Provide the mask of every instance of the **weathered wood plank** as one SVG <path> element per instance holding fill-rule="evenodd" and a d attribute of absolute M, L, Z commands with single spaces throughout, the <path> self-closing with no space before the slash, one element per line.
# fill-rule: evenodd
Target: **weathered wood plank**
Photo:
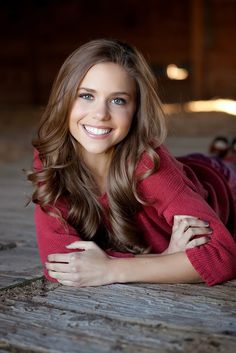
<path fill-rule="evenodd" d="M 29 245 L 29 244 L 33 244 L 36 248 L 35 226 L 33 222 L 33 210 L 27 210 L 27 212 L 23 209 L 18 211 L 18 213 L 12 211 L 12 210 L 8 208 L 2 213 L 0 209 L 0 242 L 16 242 L 17 244 L 21 244 L 25 243 Z"/>
<path fill-rule="evenodd" d="M 6 225 L 10 224 L 14 224 L 18 226 L 18 227 L 22 227 L 22 232 L 24 228 L 25 227 L 34 225 L 33 224 L 33 214 L 30 221 L 26 214 L 24 215 L 19 215 L 18 213 L 17 217 L 14 218 L 14 214 L 13 214 L 10 212 L 1 214 L 1 211 L 0 213 L 0 217 L 5 220 L 0 222 L 2 223 L 0 224 L 4 224 L 3 223 Z"/>
<path fill-rule="evenodd" d="M 7 241 L 0 241 L 0 251 L 5 250 L 11 249 L 16 247 L 17 246 L 15 242 Z"/>
<path fill-rule="evenodd" d="M 228 327 L 223 314 L 220 320 L 224 323 L 218 331 L 219 324 L 204 325 L 212 314 L 219 322 L 218 314 L 213 311 L 209 313 L 201 298 L 194 306 L 192 302 L 192 316 L 190 322 L 185 322 L 184 315 L 179 316 L 178 305 L 182 302 L 181 311 L 187 311 L 190 319 L 190 306 L 186 302 L 190 295 L 171 294 L 161 291 L 162 286 L 147 288 L 135 285 L 116 285 L 90 288 L 72 289 L 38 281 L 33 286 L 27 286 L 21 289 L 16 288 L 11 291 L 6 291 L 2 301 L 0 317 L 0 337 L 2 337 L 2 343 L 20 351 L 27 347 L 27 351 L 40 352 L 106 352 L 164 352 L 187 352 L 196 353 L 203 352 L 234 353 L 236 345 L 235 332 L 226 329 Z M 195 312 L 201 312 L 202 308 L 206 308 L 205 317 L 201 322 Z M 233 311 L 225 304 L 223 311 Z M 192 295 L 190 300 L 197 299 L 197 295 Z"/>
<path fill-rule="evenodd" d="M 3 338 L 2 342 L 8 342 L 20 348 L 20 344 L 26 346 L 28 350 L 44 348 L 50 351 L 65 352 L 115 352 L 119 351 L 130 352 L 169 352 L 173 351 L 186 352 L 187 349 L 192 352 L 197 351 L 199 346 L 208 352 L 234 352 L 236 340 L 230 336 L 213 334 L 206 332 L 199 334 L 194 331 L 168 327 L 168 325 L 150 325 L 111 319 L 94 314 L 75 314 L 70 312 L 53 309 L 49 309 L 45 307 L 33 307 L 27 303 L 25 306 L 14 306 L 13 312 L 10 313 L 0 314 L 0 325 L 2 322 L 3 328 L 0 327 L 0 334 Z"/>
<path fill-rule="evenodd" d="M 234 287 L 236 287 L 236 279 L 231 281 L 227 282 L 222 285 L 217 285 L 213 287 L 208 287 L 207 285 L 201 284 L 190 285 L 188 284 L 170 284 L 160 285 L 162 292 L 172 292 L 177 296 L 197 296 L 198 298 L 202 297 L 204 301 L 206 298 L 211 299 L 222 300 L 228 302 L 236 302 L 236 296 L 232 295 L 235 291 Z M 154 290 L 158 287 L 154 284 L 146 283 L 144 288 Z M 143 287 L 143 284 L 136 283 L 134 287 Z"/>
<path fill-rule="evenodd" d="M 33 281 L 37 281 L 37 280 L 42 278 L 42 273 L 40 271 L 37 273 L 32 277 L 32 275 L 28 276 L 27 275 L 23 276 L 20 276 L 20 274 L 17 278 L 15 274 L 12 276 L 8 275 L 4 276 L 5 275 L 0 274 L 0 284 L 1 282 L 0 290 L 0 294 L 3 290 L 3 292 L 6 290 L 10 290 L 16 287 L 20 287 L 32 282 Z M 1 312 L 1 308 L 0 310 Z"/>
<path fill-rule="evenodd" d="M 13 249 L 0 251 L 0 288 L 4 288 L 4 287 L 13 285 L 17 283 L 22 283 L 27 279 L 31 279 L 38 276 L 42 275 L 42 267 L 39 259 L 38 252 L 36 247 L 20 247 L 20 246 Z"/>
<path fill-rule="evenodd" d="M 156 325 L 164 323 L 178 327 L 181 321 L 185 327 L 192 326 L 196 332 L 202 332 L 206 330 L 208 332 L 221 333 L 226 330 L 236 335 L 236 307 L 235 303 L 229 300 L 225 302 L 216 298 L 199 297 L 196 295 L 182 295 L 167 291 L 162 292 L 162 286 L 157 285 L 155 289 L 146 288 L 144 284 L 141 288 L 134 285 L 113 285 L 94 288 L 82 288 L 78 290 L 65 287 L 61 287 L 52 292 L 48 293 L 46 301 L 39 296 L 33 300 L 44 305 L 49 305 L 53 307 L 76 312 L 83 312 L 92 313 L 98 311 L 100 314 L 110 318 L 124 321 L 127 320 L 137 322 L 137 312 L 140 313 L 141 322 Z M 194 288 L 199 292 L 200 286 Z M 82 308 L 79 304 L 77 303 L 82 303 Z M 118 312 L 116 308 L 119 308 Z"/>
<path fill-rule="evenodd" d="M 1 274 L 0 275 L 0 292 L 2 288 L 3 289 L 9 288 L 16 285 L 23 283 L 24 283 L 25 279 L 24 277 L 18 277 L 14 276 L 13 278 L 9 276 L 5 276 Z"/>
<path fill-rule="evenodd" d="M 17 228 L 19 229 L 14 229 L 0 230 L 0 235 L 1 243 L 4 242 L 12 242 L 16 244 L 18 246 L 25 247 L 23 246 L 36 248 L 36 240 L 34 227 L 33 229 L 26 229 Z M 1 258 L 1 254 L 0 252 L 0 256 Z"/>
<path fill-rule="evenodd" d="M 26 182 L 27 181 L 21 169 L 25 166 L 26 162 L 20 161 L 18 163 L 12 164 L 0 164 L 0 197 L 1 201 L 0 210 L 0 243 L 3 244 L 0 254 L 0 288 L 15 286 L 17 284 L 21 284 L 30 279 L 36 278 L 42 275 L 42 268 L 39 259 L 35 236 L 35 229 L 33 221 L 33 204 L 25 209 L 26 195 L 30 190 Z M 3 246 L 8 243 L 15 244 L 15 248 L 6 250 Z"/>
<path fill-rule="evenodd" d="M 10 241 L 9 236 L 11 237 L 15 237 L 16 240 L 20 240 L 18 239 L 22 237 L 26 237 L 26 239 L 35 239 L 35 226 L 32 224 L 24 224 L 24 226 L 23 227 L 21 223 L 11 224 L 3 223 L 5 224 L 1 224 L 0 235 L 1 242 L 2 241 Z"/>
<path fill-rule="evenodd" d="M 4 250 L 0 252 L 1 255 L 0 260 L 0 272 L 3 273 L 14 273 L 15 271 L 19 273 L 21 272 L 23 273 L 26 271 L 31 271 L 32 267 L 41 267 L 41 263 L 40 262 L 37 248 L 25 247 L 18 247 L 8 250 Z"/>
<path fill-rule="evenodd" d="M 24 206 L 25 202 L 31 194 L 31 191 L 28 190 L 24 188 L 24 185 L 19 185 L 17 189 L 14 185 L 8 183 L 7 185 L 1 185 L 0 191 L 2 199 L 7 200 L 5 199 L 9 200 L 9 205 L 14 204 L 14 200 L 17 205 L 19 205 Z M 2 202 L 0 203 L 1 207 L 5 205 Z"/>

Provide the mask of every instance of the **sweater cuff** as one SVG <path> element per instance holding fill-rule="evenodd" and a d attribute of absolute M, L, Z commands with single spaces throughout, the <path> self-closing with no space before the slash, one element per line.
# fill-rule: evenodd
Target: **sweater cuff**
<path fill-rule="evenodd" d="M 192 265 L 199 274 L 202 279 L 208 286 L 212 286 L 218 283 L 224 282 L 219 280 L 219 275 L 217 279 L 215 279 L 212 275 L 212 268 L 210 265 L 211 269 L 210 271 L 210 268 L 208 272 L 208 269 L 204 266 L 203 265 L 204 261 L 201 261 L 201 254 L 197 250 L 196 248 L 192 248 L 190 249 L 186 249 L 186 251 L 185 252 L 188 258 Z M 214 264 L 211 265 L 214 266 Z"/>

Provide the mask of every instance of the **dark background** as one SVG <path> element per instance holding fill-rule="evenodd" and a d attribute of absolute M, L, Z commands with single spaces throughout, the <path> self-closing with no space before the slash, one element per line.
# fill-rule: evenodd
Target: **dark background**
<path fill-rule="evenodd" d="M 66 57 L 81 44 L 89 40 L 101 37 L 113 37 L 132 43 L 140 49 L 152 67 L 158 78 L 161 98 L 165 102 L 182 102 L 192 99 L 209 99 L 215 97 L 229 98 L 234 99 L 236 95 L 236 52 L 235 48 L 236 28 L 236 0 L 121 0 L 117 1 L 105 0 L 73 0 L 13 1 L 0 1 L 0 44 L 1 48 L 0 63 L 0 103 L 7 104 L 25 104 L 36 105 L 45 104 L 55 75 Z M 172 63 L 189 70 L 189 77 L 184 81 L 169 80 L 166 75 L 166 66 Z"/>

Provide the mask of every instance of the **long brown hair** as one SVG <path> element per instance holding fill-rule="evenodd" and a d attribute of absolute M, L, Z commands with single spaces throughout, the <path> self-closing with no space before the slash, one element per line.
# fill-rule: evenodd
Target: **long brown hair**
<path fill-rule="evenodd" d="M 72 53 L 63 64 L 53 85 L 49 101 L 41 120 L 37 138 L 33 140 L 33 146 L 37 149 L 42 165 L 41 171 L 35 169 L 28 174 L 28 179 L 36 186 L 31 199 L 48 212 L 48 206 L 58 211 L 58 202 L 62 200 L 68 208 L 68 213 L 64 220 L 60 214 L 61 220 L 77 229 L 81 238 L 95 241 L 104 248 L 111 248 L 122 251 L 130 251 L 136 253 L 146 252 L 146 246 L 135 224 L 135 216 L 145 202 L 138 194 L 138 177 L 135 172 L 139 160 L 143 152 L 147 153 L 153 165 L 141 178 L 147 177 L 158 170 L 159 160 L 154 148 L 163 143 L 166 136 L 165 121 L 160 101 L 157 94 L 156 80 L 145 59 L 136 48 L 116 40 L 104 39 L 98 39 L 86 43 Z M 72 107 L 77 95 L 79 85 L 90 68 L 100 62 L 110 62 L 118 64 L 126 70 L 136 82 L 137 90 L 137 107 L 129 133 L 115 148 L 107 180 L 107 195 L 109 203 L 109 208 L 104 210 L 99 202 L 96 184 L 89 170 L 78 153 L 78 144 L 69 131 L 69 118 Z M 106 221 L 103 220 L 106 212 Z"/>

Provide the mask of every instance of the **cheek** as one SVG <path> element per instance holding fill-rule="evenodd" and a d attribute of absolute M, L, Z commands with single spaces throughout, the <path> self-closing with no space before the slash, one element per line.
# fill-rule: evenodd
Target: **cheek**
<path fill-rule="evenodd" d="M 74 125 L 76 124 L 76 120 L 74 112 L 72 110 L 69 120 L 69 128 L 70 132 L 72 128 L 73 130 Z"/>
<path fill-rule="evenodd" d="M 125 114 L 120 121 L 120 125 L 121 129 L 125 132 L 128 132 L 131 126 L 133 118 L 133 116 L 129 114 Z"/>
<path fill-rule="evenodd" d="M 73 107 L 71 111 L 70 120 L 72 121 L 76 121 L 80 119 L 85 115 L 88 113 L 88 105 L 84 104 L 80 102 L 80 104 L 77 102 L 76 102 Z"/>
<path fill-rule="evenodd" d="M 134 111 L 132 108 L 130 111 L 129 109 L 126 113 L 125 121 L 126 127 L 130 127 L 132 123 L 134 116 Z"/>
<path fill-rule="evenodd" d="M 72 110 L 69 120 L 69 129 L 72 134 L 73 134 L 73 131 L 76 131 L 77 133 L 78 125 L 83 118 L 86 114 L 82 114 L 84 113 L 80 110 L 74 110 L 74 111 Z"/>

